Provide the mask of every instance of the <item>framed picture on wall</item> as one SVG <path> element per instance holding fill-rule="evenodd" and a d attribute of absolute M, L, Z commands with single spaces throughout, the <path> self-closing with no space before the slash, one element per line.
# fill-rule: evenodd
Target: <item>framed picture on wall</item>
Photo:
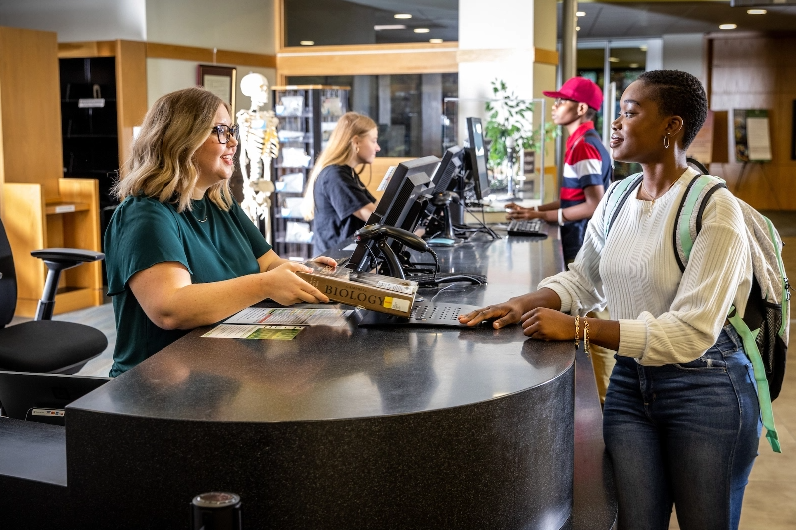
<path fill-rule="evenodd" d="M 203 87 L 220 98 L 229 105 L 234 116 L 235 106 L 236 68 L 213 65 L 200 65 L 198 67 L 198 85 Z"/>

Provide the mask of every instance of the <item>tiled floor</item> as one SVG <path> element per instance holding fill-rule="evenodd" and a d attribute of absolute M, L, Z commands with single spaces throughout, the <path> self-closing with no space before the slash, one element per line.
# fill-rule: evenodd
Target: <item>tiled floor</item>
<path fill-rule="evenodd" d="M 755 465 L 746 491 L 740 526 L 740 530 L 796 530 L 796 361 L 791 360 L 782 392 L 773 405 L 776 423 L 781 440 L 782 454 L 774 454 L 765 439 L 761 439 L 758 459 Z M 94 326 L 106 333 L 110 343 L 107 351 L 86 365 L 80 374 L 106 376 L 111 365 L 113 345 L 116 339 L 111 305 L 104 305 L 99 307 L 62 315 L 60 319 L 79 322 Z M 785 240 L 784 259 L 789 278 L 796 280 L 796 212 L 787 214 L 767 212 Z M 679 529 L 674 516 L 669 529 Z M 796 333 L 796 318 L 791 323 L 791 329 Z"/>

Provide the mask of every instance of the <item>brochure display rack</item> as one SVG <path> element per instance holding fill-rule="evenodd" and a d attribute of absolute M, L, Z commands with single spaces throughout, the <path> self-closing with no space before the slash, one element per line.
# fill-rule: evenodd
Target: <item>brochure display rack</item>
<path fill-rule="evenodd" d="M 280 146 L 279 156 L 273 162 L 273 175 L 275 187 L 275 197 L 272 203 L 272 239 L 275 251 L 283 258 L 313 258 L 312 239 L 312 223 L 304 220 L 301 211 L 304 191 L 315 161 L 327 143 L 330 135 L 340 117 L 348 110 L 348 99 L 349 87 L 313 85 L 272 86 L 274 112 L 279 120 L 278 131 Z"/>

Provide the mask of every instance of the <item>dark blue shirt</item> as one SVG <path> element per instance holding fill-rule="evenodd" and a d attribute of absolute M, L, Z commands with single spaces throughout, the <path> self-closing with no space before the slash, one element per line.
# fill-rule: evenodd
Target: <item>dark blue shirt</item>
<path fill-rule="evenodd" d="M 315 213 L 313 225 L 314 237 L 313 235 L 314 253 L 318 255 L 336 246 L 344 240 L 352 236 L 356 231 L 364 226 L 365 222 L 353 215 L 357 211 L 376 200 L 364 185 L 351 167 L 346 165 L 332 165 L 324 168 L 317 177 L 314 189 Z"/>

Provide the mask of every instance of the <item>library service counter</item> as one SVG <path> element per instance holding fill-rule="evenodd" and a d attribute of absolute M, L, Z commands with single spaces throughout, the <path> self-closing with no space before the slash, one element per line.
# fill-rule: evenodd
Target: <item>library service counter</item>
<path fill-rule="evenodd" d="M 202 339 L 207 328 L 197 329 L 140 365 L 68 407 L 66 433 L 45 425 L 30 430 L 11 420 L 0 422 L 0 436 L 29 437 L 38 451 L 65 453 L 65 476 L 58 463 L 49 465 L 50 479 L 35 474 L 35 464 L 10 473 L 0 457 L 0 484 L 3 488 L 2 513 L 13 521 L 67 522 L 67 528 L 188 528 L 190 498 L 206 491 L 229 491 L 241 495 L 244 528 L 469 528 L 610 529 L 617 518 L 610 466 L 602 443 L 600 407 L 589 359 L 578 359 L 572 344 L 526 340 L 518 326 L 496 331 L 487 325 L 472 329 L 429 327 L 358 327 L 353 317 L 345 327 L 307 327 L 293 340 Z M 538 281 L 562 268 L 558 241 L 509 238 L 492 241 L 479 235 L 476 241 L 438 251 L 445 271 L 486 274 L 488 286 L 456 284 L 438 291 L 420 291 L 426 301 L 486 305 L 535 288 Z M 55 508 L 43 508 L 36 494 L 47 496 Z"/>

